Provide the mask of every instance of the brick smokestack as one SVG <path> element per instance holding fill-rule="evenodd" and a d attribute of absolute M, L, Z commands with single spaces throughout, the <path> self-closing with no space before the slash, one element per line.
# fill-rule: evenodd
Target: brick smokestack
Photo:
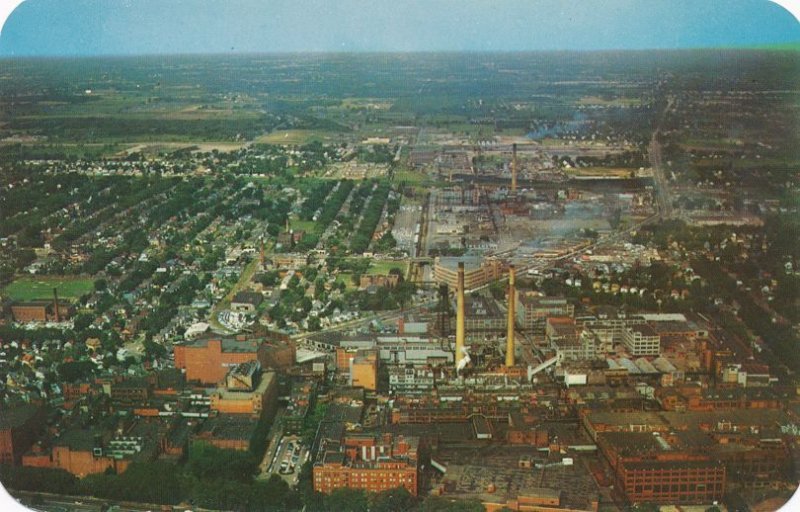
<path fill-rule="evenodd" d="M 458 262 L 457 301 L 456 336 L 455 361 L 457 369 L 458 364 L 464 356 L 463 352 L 465 341 L 465 300 L 464 296 L 465 290 L 465 271 L 463 262 Z"/>
<path fill-rule="evenodd" d="M 508 304 L 507 333 L 506 360 L 506 367 L 512 367 L 515 365 L 515 342 L 514 338 L 515 316 L 515 268 L 512 264 L 509 268 Z"/>

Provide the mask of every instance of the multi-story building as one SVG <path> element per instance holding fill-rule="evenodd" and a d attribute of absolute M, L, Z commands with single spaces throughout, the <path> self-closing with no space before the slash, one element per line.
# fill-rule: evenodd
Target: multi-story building
<path fill-rule="evenodd" d="M 502 335 L 506 335 L 507 323 L 507 316 L 499 308 L 494 300 L 488 298 L 480 295 L 467 295 L 464 300 L 465 312 L 465 335 L 468 341 L 480 341 L 488 337 Z M 456 320 L 454 316 L 451 319 L 450 332 L 455 332 Z M 455 300 L 452 301 L 452 309 L 455 311 L 457 307 Z"/>
<path fill-rule="evenodd" d="M 660 337 L 650 325 L 644 324 L 627 326 L 623 331 L 622 341 L 630 353 L 635 357 L 644 356 L 656 356 L 660 355 Z"/>
<path fill-rule="evenodd" d="M 316 394 L 316 381 L 298 382 L 293 383 L 287 406 L 281 418 L 281 422 L 284 434 L 300 434 Z"/>
<path fill-rule="evenodd" d="M 522 292 L 517 292 L 517 305 L 516 309 L 517 321 L 521 328 L 533 334 L 545 335 L 545 320 L 549 317 L 574 317 L 574 307 L 565 297 L 549 297 L 529 294 Z"/>
<path fill-rule="evenodd" d="M 150 387 L 148 383 L 145 379 L 130 378 L 117 381 L 110 383 L 110 396 L 116 403 L 126 405 L 138 405 L 146 403 L 150 395 Z"/>
<path fill-rule="evenodd" d="M 175 367 L 186 370 L 186 380 L 199 382 L 205 384 L 214 384 L 223 380 L 231 367 L 253 360 L 258 358 L 259 343 L 256 341 L 220 338 L 197 338 L 199 339 L 184 342 L 173 346 Z"/>
<path fill-rule="evenodd" d="M 258 360 L 263 368 L 282 368 L 294 364 L 295 350 L 291 343 L 273 342 L 267 342 L 259 338 L 248 339 L 244 337 L 230 338 L 206 337 L 187 341 L 173 345 L 175 368 L 186 370 L 186 380 L 208 384 L 216 384 L 223 380 L 231 367 L 253 360 Z"/>
<path fill-rule="evenodd" d="M 788 423 L 788 417 L 783 410 L 765 409 L 757 412 L 746 410 L 731 410 L 716 412 L 592 412 L 582 414 L 586 429 L 613 470 L 618 488 L 624 491 L 631 503 L 645 501 L 674 504 L 689 503 L 707 503 L 719 499 L 729 486 L 744 488 L 761 488 L 791 481 L 792 458 L 786 441 L 781 438 L 774 425 Z"/>
<path fill-rule="evenodd" d="M 646 461 L 620 462 L 615 474 L 618 487 L 622 488 L 631 503 L 649 502 L 675 504 L 706 504 L 721 500 L 724 494 L 726 478 L 726 467 L 711 461 Z"/>
<path fill-rule="evenodd" d="M 415 367 L 412 365 L 391 365 L 389 368 L 389 388 L 392 393 L 415 394 L 429 393 L 433 388 L 435 384 L 434 370 L 423 367 Z"/>
<path fill-rule="evenodd" d="M 403 486 L 414 496 L 418 495 L 419 451 L 419 439 L 415 437 L 394 436 L 390 433 L 379 436 L 369 434 L 347 434 L 338 442 L 321 442 L 314 462 L 313 473 L 313 486 L 315 491 L 328 494 L 340 488 L 362 489 L 369 492 L 378 492 Z"/>
<path fill-rule="evenodd" d="M 546 320 L 545 336 L 548 343 L 561 357 L 563 361 L 572 360 L 587 360 L 596 358 L 598 353 L 598 342 L 596 337 L 590 332 L 578 329 L 574 319 L 567 317 L 551 317 Z"/>
<path fill-rule="evenodd" d="M 504 267 L 503 263 L 499 260 L 492 258 L 483 258 L 479 256 L 469 256 L 465 257 L 442 257 L 436 258 L 433 269 L 433 279 L 438 282 L 443 284 L 447 284 L 451 289 L 455 290 L 458 282 L 458 263 L 463 261 L 465 265 L 464 284 L 466 290 L 470 290 L 481 286 L 498 279 L 503 275 Z"/>
<path fill-rule="evenodd" d="M 271 416 L 274 412 L 277 402 L 277 380 L 273 371 L 261 372 L 258 361 L 254 360 L 231 368 L 226 378 L 226 384 L 215 389 L 210 396 L 210 410 L 227 414 L 246 414 L 258 418 L 264 414 Z"/>
<path fill-rule="evenodd" d="M 657 433 L 608 432 L 600 435 L 598 439 L 598 447 L 614 473 L 615 487 L 621 490 L 630 503 L 652 502 L 656 503 L 685 504 L 710 503 L 722 499 L 725 492 L 726 480 L 726 468 L 719 460 L 707 454 L 695 453 L 674 445 Z"/>

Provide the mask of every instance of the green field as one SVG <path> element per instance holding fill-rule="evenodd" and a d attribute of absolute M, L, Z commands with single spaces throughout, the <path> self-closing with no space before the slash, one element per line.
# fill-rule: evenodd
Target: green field
<path fill-rule="evenodd" d="M 422 172 L 410 169 L 400 169 L 395 172 L 394 179 L 397 182 L 403 182 L 412 185 L 421 185 L 426 183 L 432 181 L 429 176 Z"/>
<path fill-rule="evenodd" d="M 88 278 L 72 277 L 25 277 L 16 279 L 4 289 L 4 294 L 8 295 L 11 299 L 25 301 L 43 299 L 51 299 L 53 296 L 53 288 L 57 288 L 59 297 L 65 299 L 76 299 L 93 290 L 94 283 L 92 279 Z"/>
<path fill-rule="evenodd" d="M 291 229 L 296 231 L 301 230 L 309 233 L 313 232 L 316 225 L 316 223 L 312 221 L 306 221 L 298 219 L 290 219 L 290 225 Z"/>
<path fill-rule="evenodd" d="M 338 283 L 344 283 L 347 290 L 353 289 L 357 288 L 356 287 L 352 280 L 352 273 L 348 272 L 342 272 L 337 275 L 335 282 Z"/>
<path fill-rule="evenodd" d="M 338 134 L 321 130 L 313 130 L 293 129 L 291 130 L 280 130 L 262 136 L 255 139 L 255 143 L 285 145 L 296 145 L 305 144 L 314 141 L 329 142 L 341 137 L 341 134 Z"/>
<path fill-rule="evenodd" d="M 388 274 L 391 269 L 396 268 L 400 269 L 404 276 L 407 270 L 407 263 L 403 262 L 393 261 L 374 261 L 367 271 L 367 274 L 372 275 L 384 275 Z"/>

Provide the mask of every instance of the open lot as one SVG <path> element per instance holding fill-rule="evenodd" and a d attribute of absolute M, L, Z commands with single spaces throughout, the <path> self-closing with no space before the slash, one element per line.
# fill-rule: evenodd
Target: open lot
<path fill-rule="evenodd" d="M 305 144 L 313 141 L 328 142 L 338 140 L 340 134 L 318 130 L 304 130 L 299 129 L 295 130 L 279 130 L 262 136 L 255 139 L 255 143 L 290 145 L 296 145 Z"/>
<path fill-rule="evenodd" d="M 403 261 L 379 261 L 375 260 L 371 265 L 367 271 L 367 274 L 374 275 L 383 274 L 387 274 L 393 268 L 397 268 L 401 270 L 404 275 L 407 269 L 408 263 Z"/>

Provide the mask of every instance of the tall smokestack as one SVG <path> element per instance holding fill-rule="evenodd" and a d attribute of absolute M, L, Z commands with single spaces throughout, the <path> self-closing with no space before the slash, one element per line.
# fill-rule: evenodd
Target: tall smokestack
<path fill-rule="evenodd" d="M 515 268 L 512 264 L 509 268 L 508 306 L 507 333 L 506 362 L 506 367 L 513 367 L 515 364 L 515 342 L 514 338 L 515 316 Z"/>
<path fill-rule="evenodd" d="M 60 317 L 59 306 L 58 301 L 57 288 L 53 287 L 54 303 L 54 308 L 55 318 L 57 323 L 60 322 Z"/>
<path fill-rule="evenodd" d="M 516 194 L 517 184 L 517 145 L 515 142 L 512 146 L 512 171 L 511 192 Z"/>
<path fill-rule="evenodd" d="M 290 232 L 290 225 L 288 217 L 287 216 L 285 223 L 285 232 L 288 233 Z"/>
<path fill-rule="evenodd" d="M 457 301 L 456 336 L 455 361 L 457 370 L 460 361 L 464 356 L 463 352 L 465 339 L 465 301 L 464 297 L 465 277 L 464 262 L 458 262 Z"/>

